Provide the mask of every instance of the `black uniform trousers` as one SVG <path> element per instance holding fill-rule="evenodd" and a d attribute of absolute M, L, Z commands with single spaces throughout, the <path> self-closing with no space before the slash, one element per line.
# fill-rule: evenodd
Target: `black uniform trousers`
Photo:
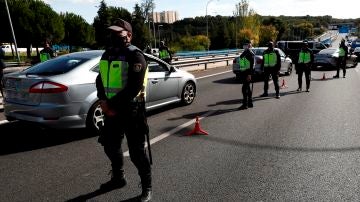
<path fill-rule="evenodd" d="M 277 71 L 273 69 L 265 69 L 268 67 L 265 67 L 264 74 L 264 93 L 268 94 L 269 82 L 270 76 L 271 74 L 274 85 L 275 89 L 277 95 L 279 95 L 279 85 L 278 81 L 279 79 L 279 75 L 278 71 Z"/>
<path fill-rule="evenodd" d="M 124 168 L 123 170 L 124 160 L 122 146 L 122 142 L 124 138 L 124 134 L 126 136 L 130 157 L 131 160 L 137 169 L 141 180 L 142 188 L 145 189 L 151 189 L 151 167 L 145 148 L 145 139 L 149 129 L 147 123 L 145 106 L 145 102 L 134 102 L 122 112 L 114 117 L 105 117 L 104 124 L 98 141 L 104 146 L 104 151 L 110 160 L 114 177 L 118 176 L 120 177 L 124 177 Z"/>
<path fill-rule="evenodd" d="M 303 73 L 305 73 L 306 87 L 306 89 L 309 89 L 310 87 L 310 80 L 311 72 L 311 68 L 310 64 L 306 64 L 301 63 L 297 64 L 297 69 L 296 67 L 297 71 L 296 69 L 298 76 L 298 87 L 301 88 L 302 88 L 302 81 Z"/>
<path fill-rule="evenodd" d="M 248 106 L 250 104 L 252 104 L 252 92 L 251 88 L 250 84 L 251 86 L 251 81 L 247 81 L 247 76 L 249 75 L 245 74 L 241 74 L 241 75 L 240 79 L 243 85 L 242 86 L 243 101 L 243 105 Z"/>
<path fill-rule="evenodd" d="M 339 77 L 339 75 L 340 67 L 343 71 L 343 75 L 345 78 L 346 74 L 346 58 L 344 57 L 339 57 L 338 61 L 337 70 L 336 76 Z"/>

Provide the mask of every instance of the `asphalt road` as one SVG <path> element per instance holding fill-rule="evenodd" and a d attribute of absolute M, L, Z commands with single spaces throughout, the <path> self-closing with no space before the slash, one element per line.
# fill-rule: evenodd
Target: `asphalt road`
<path fill-rule="evenodd" d="M 347 78 L 334 79 L 330 78 L 335 72 L 312 71 L 311 92 L 296 92 L 297 86 L 296 75 L 281 77 L 280 84 L 284 80 L 287 87 L 281 90 L 281 100 L 275 99 L 274 86 L 270 84 L 269 97 L 261 98 L 263 82 L 254 83 L 254 108 L 241 111 L 237 110 L 241 103 L 241 86 L 230 72 L 208 77 L 204 75 L 231 70 L 227 68 L 196 72 L 198 78 L 198 93 L 194 104 L 184 107 L 172 106 L 149 113 L 148 119 L 151 131 L 153 160 L 153 201 L 358 201 L 360 176 L 360 125 L 359 121 L 360 97 L 360 73 L 358 68 L 348 69 Z M 17 122 L 0 125 L 1 136 L 0 147 L 0 201 L 132 201 L 140 192 L 138 175 L 129 158 L 125 158 L 125 169 L 128 185 L 121 189 L 101 194 L 97 190 L 99 185 L 109 179 L 110 165 L 97 141 L 97 137 L 90 134 L 80 135 L 85 130 L 49 131 L 27 124 Z M 201 117 L 200 126 L 210 135 L 183 136 L 193 129 L 195 116 Z M 324 72 L 327 79 L 321 80 Z"/>

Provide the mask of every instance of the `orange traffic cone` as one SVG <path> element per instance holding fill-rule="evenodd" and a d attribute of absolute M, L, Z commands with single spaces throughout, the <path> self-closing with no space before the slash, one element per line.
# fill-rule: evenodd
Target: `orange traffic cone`
<path fill-rule="evenodd" d="M 288 87 L 285 82 L 285 79 L 283 78 L 281 87 L 279 88 L 287 88 Z"/>
<path fill-rule="evenodd" d="M 199 117 L 197 115 L 195 123 L 195 128 L 191 131 L 186 134 L 186 136 L 189 136 L 195 134 L 199 134 L 208 135 L 208 133 L 202 129 L 201 129 L 199 121 Z"/>
<path fill-rule="evenodd" d="M 326 80 L 325 72 L 324 74 L 323 72 L 323 76 L 321 80 Z"/>

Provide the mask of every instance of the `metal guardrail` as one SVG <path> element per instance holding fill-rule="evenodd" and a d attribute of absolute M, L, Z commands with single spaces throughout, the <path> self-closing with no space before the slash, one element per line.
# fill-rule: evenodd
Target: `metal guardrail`
<path fill-rule="evenodd" d="M 12 67 L 25 66 L 28 64 L 24 62 L 5 62 L 6 67 Z"/>

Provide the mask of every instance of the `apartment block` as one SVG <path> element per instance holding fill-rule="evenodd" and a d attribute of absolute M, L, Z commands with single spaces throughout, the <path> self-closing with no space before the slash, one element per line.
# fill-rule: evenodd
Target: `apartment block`
<path fill-rule="evenodd" d="M 154 12 L 152 16 L 153 19 L 155 23 L 166 23 L 171 24 L 178 20 L 179 16 L 177 11 L 165 11 L 161 12 Z"/>

